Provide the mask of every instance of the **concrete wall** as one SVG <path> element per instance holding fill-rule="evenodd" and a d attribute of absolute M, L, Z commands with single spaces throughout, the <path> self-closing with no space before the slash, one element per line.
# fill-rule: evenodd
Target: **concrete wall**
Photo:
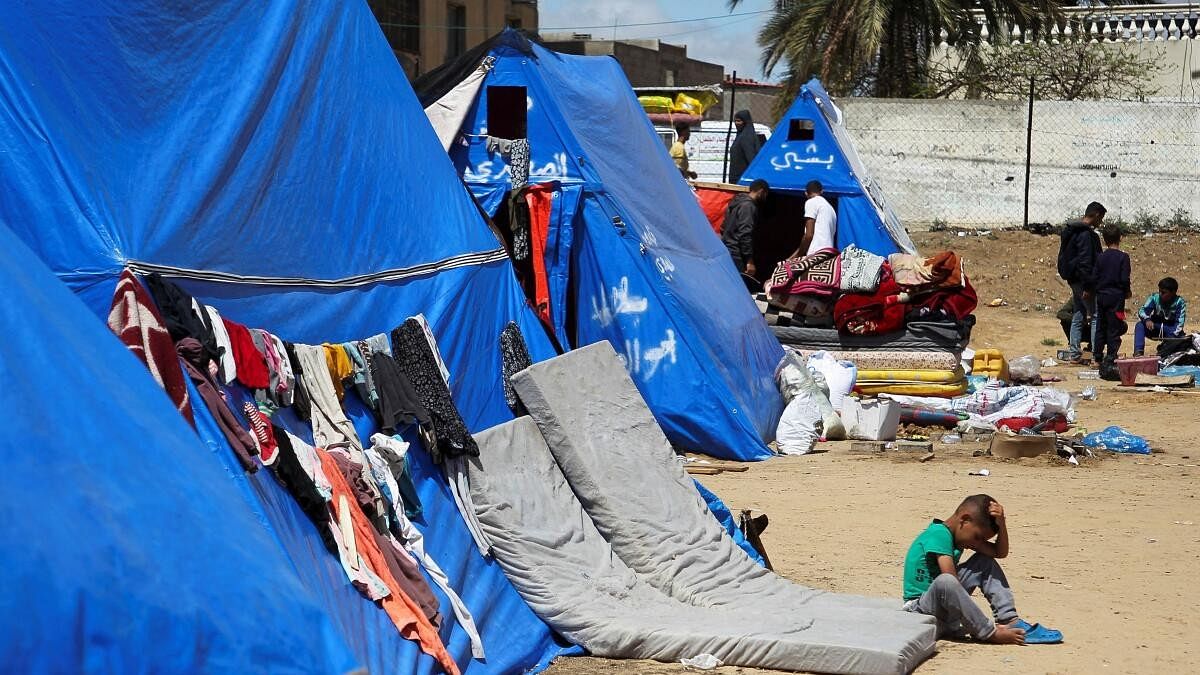
<path fill-rule="evenodd" d="M 949 224 L 985 227 L 1023 224 L 1027 103 L 950 100 L 892 100 L 849 98 L 837 101 L 844 111 L 847 127 L 867 167 L 883 187 L 904 223 L 918 227 L 940 220 Z M 1200 103 L 1040 102 L 1035 103 L 1029 221 L 1058 223 L 1077 215 L 1092 199 L 1105 203 L 1111 215 L 1130 220 L 1144 212 L 1165 219 L 1177 209 L 1185 209 L 1197 220 L 1200 214 Z"/>

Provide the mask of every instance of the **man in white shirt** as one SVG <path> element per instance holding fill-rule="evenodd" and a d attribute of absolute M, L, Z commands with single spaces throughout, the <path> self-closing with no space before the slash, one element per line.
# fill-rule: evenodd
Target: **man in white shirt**
<path fill-rule="evenodd" d="M 823 248 L 837 248 L 836 227 L 837 216 L 833 206 L 822 196 L 823 186 L 818 180 L 811 180 L 806 187 L 806 198 L 804 213 L 804 236 L 800 246 L 790 258 L 802 255 L 811 255 Z"/>

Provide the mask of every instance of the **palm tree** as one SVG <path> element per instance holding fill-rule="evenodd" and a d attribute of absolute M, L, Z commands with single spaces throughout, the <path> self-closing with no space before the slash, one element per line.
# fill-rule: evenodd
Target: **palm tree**
<path fill-rule="evenodd" d="M 883 97 L 912 97 L 922 94 L 931 53 L 946 32 L 948 42 L 968 61 L 977 58 L 981 29 L 986 25 L 990 35 L 1004 34 L 1015 25 L 1023 32 L 1064 20 L 1060 4 L 1052 0 L 777 0 L 775 9 L 760 32 L 758 42 L 763 48 L 763 69 L 769 75 L 783 63 L 785 90 L 781 98 L 789 102 L 812 74 L 818 76 L 833 94 L 859 94 Z M 728 0 L 730 10 L 741 4 L 741 0 Z"/>

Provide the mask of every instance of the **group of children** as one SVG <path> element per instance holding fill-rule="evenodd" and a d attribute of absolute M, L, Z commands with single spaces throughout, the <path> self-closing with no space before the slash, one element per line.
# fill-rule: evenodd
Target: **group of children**
<path fill-rule="evenodd" d="M 1059 274 L 1072 286 L 1074 313 L 1070 338 L 1070 346 L 1074 363 L 1082 360 L 1081 346 L 1083 329 L 1090 317 L 1091 346 L 1094 358 L 1104 375 L 1105 369 L 1114 371 L 1123 336 L 1128 330 L 1126 322 L 1126 301 L 1132 297 L 1130 256 L 1120 248 L 1122 236 L 1120 227 L 1114 224 L 1106 225 L 1100 230 L 1103 250 L 1093 231 L 1102 223 L 1105 212 L 1104 207 L 1094 202 L 1089 205 L 1084 217 L 1069 224 L 1063 232 L 1059 256 Z M 1133 356 L 1143 356 L 1147 337 L 1160 339 L 1184 336 L 1187 303 L 1179 294 L 1179 282 L 1170 276 L 1158 281 L 1158 292 L 1150 295 L 1138 311 L 1138 321 L 1135 326 Z"/>

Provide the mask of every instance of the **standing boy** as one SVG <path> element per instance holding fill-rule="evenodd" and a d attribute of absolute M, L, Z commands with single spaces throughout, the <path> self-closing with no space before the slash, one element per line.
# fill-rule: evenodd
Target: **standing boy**
<path fill-rule="evenodd" d="M 1095 360 L 1102 370 L 1113 370 L 1121 343 L 1121 337 L 1127 330 L 1125 319 L 1125 301 L 1132 296 L 1130 279 L 1131 265 L 1129 255 L 1120 249 L 1121 233 L 1119 226 L 1111 224 L 1104 227 L 1102 234 L 1105 249 L 1098 257 L 1096 267 L 1096 315 L 1098 323 L 1093 351 Z"/>
<path fill-rule="evenodd" d="M 988 495 L 980 494 L 967 497 L 946 521 L 936 519 L 914 540 L 905 558 L 903 592 L 906 610 L 934 616 L 937 620 L 939 637 L 967 635 L 977 640 L 999 644 L 1049 644 L 1063 641 L 1060 632 L 1021 620 L 1015 608 L 1012 591 L 1004 574 L 996 560 L 1006 557 L 1009 551 L 1009 539 L 1003 507 Z M 969 596 L 978 587 L 991 605 L 994 619 L 988 617 Z M 964 548 L 976 551 L 966 563 L 958 564 Z"/>
<path fill-rule="evenodd" d="M 1169 337 L 1179 337 L 1185 334 L 1184 326 L 1186 319 L 1186 302 L 1178 293 L 1178 281 L 1170 276 L 1159 281 L 1158 293 L 1152 294 L 1138 312 L 1139 322 L 1135 328 L 1134 343 L 1134 356 L 1144 355 L 1145 341 L 1147 335 L 1160 338 Z"/>
<path fill-rule="evenodd" d="M 1101 250 L 1100 242 L 1094 230 L 1101 225 L 1106 212 L 1105 207 L 1096 201 L 1088 205 L 1082 218 L 1067 223 L 1060 235 L 1060 247 L 1057 263 L 1059 275 L 1071 286 L 1074 309 L 1069 347 L 1072 363 L 1079 364 L 1083 361 L 1081 345 L 1085 323 L 1091 318 L 1091 344 L 1096 345 L 1096 329 L 1098 323 L 1095 319 L 1095 264 Z"/>

